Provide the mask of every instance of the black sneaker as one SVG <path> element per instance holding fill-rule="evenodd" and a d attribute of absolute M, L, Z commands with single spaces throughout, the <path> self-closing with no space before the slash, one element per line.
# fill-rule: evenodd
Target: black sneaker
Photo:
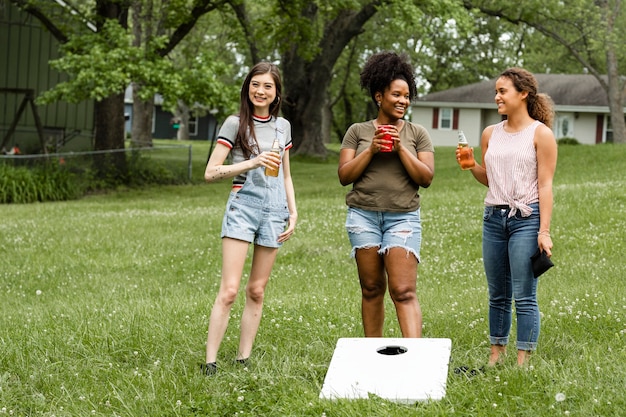
<path fill-rule="evenodd" d="M 477 375 L 485 373 L 485 368 L 483 367 L 477 368 L 470 368 L 467 366 L 462 366 L 454 369 L 454 373 L 457 374 L 461 375 L 465 375 L 469 377 L 477 376 Z"/>
<path fill-rule="evenodd" d="M 217 371 L 217 366 L 216 362 L 210 362 L 212 363 L 200 364 L 200 367 L 201 371 L 204 375 L 211 376 L 209 375 L 214 375 Z"/>
<path fill-rule="evenodd" d="M 245 367 L 248 367 L 250 364 L 249 358 L 244 358 L 246 359 L 236 359 L 236 363 L 237 363 Z"/>

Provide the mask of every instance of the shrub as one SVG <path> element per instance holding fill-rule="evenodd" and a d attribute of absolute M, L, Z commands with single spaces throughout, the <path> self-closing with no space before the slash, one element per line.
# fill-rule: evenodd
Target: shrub
<path fill-rule="evenodd" d="M 32 168 L 2 163 L 0 167 L 0 203 L 28 203 L 50 201 L 58 201 L 76 199 L 83 195 L 84 190 L 71 172 L 62 166 L 55 163 L 49 163 Z"/>
<path fill-rule="evenodd" d="M 122 161 L 120 170 L 99 170 L 96 166 L 100 167 L 120 163 L 119 158 L 114 158 L 115 154 L 66 154 L 60 157 L 49 158 L 47 157 L 23 159 L 0 159 L 0 203 L 26 203 L 77 199 L 90 192 L 115 189 L 120 186 L 139 187 L 147 185 L 163 185 L 182 184 L 189 181 L 187 165 L 176 160 L 169 160 L 167 151 L 160 153 L 151 148 L 149 152 L 140 152 L 136 150 L 120 155 Z"/>
<path fill-rule="evenodd" d="M 128 186 L 157 185 L 164 185 L 181 184 L 188 181 L 187 172 L 175 172 L 172 166 L 167 166 L 165 162 L 158 159 L 143 155 L 135 150 L 128 159 Z"/>
<path fill-rule="evenodd" d="M 561 138 L 557 140 L 558 145 L 578 145 L 580 144 L 578 140 L 574 138 L 566 137 L 562 138 Z"/>

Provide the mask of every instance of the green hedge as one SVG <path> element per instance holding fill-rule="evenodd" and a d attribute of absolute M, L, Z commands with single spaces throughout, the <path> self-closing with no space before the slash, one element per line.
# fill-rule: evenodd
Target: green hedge
<path fill-rule="evenodd" d="M 82 196 L 84 191 L 73 174 L 63 167 L 56 164 L 49 164 L 35 167 L 15 166 L 8 164 L 0 164 L 0 203 L 28 203 L 50 201 L 58 201 L 76 199 Z"/>
<path fill-rule="evenodd" d="M 569 137 L 565 137 L 558 139 L 558 141 L 557 141 L 559 145 L 579 145 L 580 143 L 577 139 Z"/>
<path fill-rule="evenodd" d="M 87 193 L 94 191 L 115 189 L 120 186 L 139 187 L 150 185 L 162 185 L 181 184 L 189 181 L 186 168 L 180 164 L 170 164 L 159 158 L 154 158 L 135 151 L 126 156 L 125 170 L 114 177 L 103 177 L 95 173 L 91 157 L 78 156 L 56 159 L 34 159 L 24 160 L 8 159 L 4 161 L 0 160 L 0 203 L 25 203 L 72 200 L 80 198 Z"/>

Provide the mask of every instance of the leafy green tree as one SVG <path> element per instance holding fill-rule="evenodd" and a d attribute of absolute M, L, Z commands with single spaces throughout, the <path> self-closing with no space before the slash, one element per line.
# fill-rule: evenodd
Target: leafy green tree
<path fill-rule="evenodd" d="M 262 8 L 252 1 L 239 0 L 229 2 L 242 28 L 239 38 L 240 45 L 247 45 L 252 62 L 261 58 L 278 60 L 282 66 L 286 94 L 282 110 L 293 126 L 296 153 L 324 157 L 326 152 L 325 144 L 331 137 L 340 139 L 350 123 L 372 117 L 376 114 L 369 97 L 359 88 L 359 73 L 365 60 L 373 53 L 382 50 L 393 50 L 409 54 L 415 65 L 421 92 L 437 91 L 495 76 L 502 66 L 519 62 L 519 43 L 524 34 L 518 26 L 510 24 L 501 25 L 483 16 L 469 13 L 456 0 L 443 0 L 332 1 L 328 0 L 267 1 Z M 255 19 L 251 19 L 250 7 L 255 7 Z"/>
<path fill-rule="evenodd" d="M 164 59 L 185 37 L 203 15 L 223 5 L 225 0 L 164 0 L 160 2 L 149 0 L 93 0 L 73 3 L 68 0 L 60 3 L 41 0 L 9 0 L 14 4 L 40 20 L 63 45 L 63 57 L 50 65 L 70 75 L 70 80 L 57 86 L 40 97 L 43 102 L 61 99 L 72 102 L 88 99 L 95 99 L 95 150 L 120 149 L 124 147 L 124 90 L 133 81 L 143 86 L 137 94 L 145 101 L 151 100 L 157 91 L 167 97 L 176 97 L 194 96 L 191 92 L 198 84 L 189 85 L 189 81 L 201 77 L 194 77 L 194 68 L 183 71 L 177 70 L 170 59 Z M 122 153 L 116 153 L 110 165 L 101 158 L 98 169 L 107 175 L 123 179 L 126 175 L 125 160 Z M 132 31 L 133 26 L 128 23 L 133 3 L 138 17 L 135 21 L 136 33 Z M 220 64 L 210 69 L 219 74 L 221 70 Z M 163 18 L 148 20 L 158 14 Z M 201 82 L 206 82 L 213 78 L 202 78 Z M 207 92 L 216 92 L 210 87 Z M 211 67 L 211 62 L 203 68 Z"/>
<path fill-rule="evenodd" d="M 476 10 L 490 16 L 516 24 L 525 25 L 562 45 L 569 53 L 576 60 L 597 79 L 607 95 L 611 116 L 613 139 L 616 143 L 626 143 L 626 126 L 623 107 L 626 96 L 626 81 L 623 68 L 626 63 L 626 51 L 622 46 L 626 33 L 626 11 L 620 0 L 529 0 L 524 2 L 495 0 L 463 0 L 464 6 L 470 10 Z"/>
<path fill-rule="evenodd" d="M 159 0 L 131 0 L 130 15 L 132 19 L 132 46 L 140 50 L 144 57 L 131 68 L 133 76 L 133 108 L 132 139 L 134 143 L 152 144 L 152 124 L 155 94 L 160 94 L 163 98 L 165 107 L 170 109 L 181 120 L 178 139 L 188 139 L 188 122 L 191 110 L 197 115 L 201 115 L 208 109 L 217 109 L 223 107 L 222 103 L 231 102 L 238 97 L 232 86 L 232 80 L 225 84 L 228 79 L 223 77 L 231 72 L 232 61 L 227 59 L 232 53 L 225 54 L 223 48 L 214 46 L 219 41 L 214 24 L 201 23 L 200 18 L 176 46 L 170 42 L 180 24 L 184 24 L 187 17 L 183 11 L 188 7 L 185 2 L 172 3 L 169 13 L 163 13 L 163 2 Z M 216 13 L 212 13 L 212 22 L 215 20 Z M 203 30 L 196 30 L 196 26 L 201 26 Z"/>
<path fill-rule="evenodd" d="M 356 39 L 368 30 L 385 31 L 392 37 L 391 25 L 365 28 L 374 17 L 386 10 L 394 10 L 398 23 L 405 22 L 404 31 L 409 28 L 413 11 L 450 15 L 451 11 L 461 11 L 459 4 L 454 1 L 368 0 L 316 0 L 268 1 L 262 8 L 252 1 L 234 0 L 229 2 L 243 30 L 243 38 L 249 49 L 252 60 L 278 58 L 282 68 L 285 93 L 282 110 L 293 126 L 295 153 L 325 157 L 326 151 L 324 144 L 330 132 L 330 109 L 341 102 L 349 114 L 353 98 L 367 103 L 363 98 L 357 98 L 358 80 L 354 83 L 354 74 L 358 74 L 363 60 L 372 53 L 383 48 Z M 407 50 L 407 45 L 399 41 L 401 34 L 392 46 L 401 51 Z M 263 13 L 252 20 L 250 10 L 254 7 Z M 338 94 L 330 95 L 331 88 L 337 88 Z M 339 75 L 341 80 L 332 85 Z"/>
<path fill-rule="evenodd" d="M 329 130 L 334 140 L 342 138 L 348 126 L 355 121 L 375 117 L 377 109 L 373 105 L 368 95 L 359 88 L 359 72 L 365 60 L 374 50 L 393 50 L 407 53 L 415 66 L 418 84 L 418 93 L 423 94 L 460 86 L 493 77 L 506 65 L 514 65 L 520 61 L 520 45 L 525 33 L 516 25 L 498 23 L 481 15 L 477 16 L 462 9 L 451 7 L 439 8 L 440 4 L 430 6 L 412 1 L 395 1 L 387 7 L 380 10 L 364 27 L 362 32 L 349 45 L 335 66 L 329 104 L 332 114 L 332 125 Z"/>

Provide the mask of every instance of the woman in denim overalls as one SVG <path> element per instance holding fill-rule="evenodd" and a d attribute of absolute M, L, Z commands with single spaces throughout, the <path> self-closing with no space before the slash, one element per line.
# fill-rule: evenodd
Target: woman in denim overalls
<path fill-rule="evenodd" d="M 290 123 L 278 116 L 281 98 L 281 82 L 278 68 L 273 64 L 262 62 L 253 67 L 244 82 L 241 91 L 240 114 L 226 119 L 219 133 L 216 147 L 211 155 L 205 171 L 205 181 L 211 182 L 233 177 L 233 186 L 227 204 L 222 225 L 222 278 L 220 288 L 211 312 L 209 323 L 205 363 L 201 365 L 202 371 L 209 376 L 217 371 L 217 353 L 227 327 L 230 311 L 238 292 L 249 245 L 254 243 L 254 252 L 250 274 L 246 289 L 246 301 L 241 321 L 241 336 L 236 362 L 247 364 L 261 319 L 264 293 L 279 247 L 293 235 L 297 219 L 295 194 L 290 172 L 289 150 L 292 146 Z M 279 170 L 278 176 L 265 175 L 265 168 Z M 278 142 L 280 153 L 272 152 L 274 141 Z M 233 159 L 230 165 L 223 164 L 230 153 Z"/>

